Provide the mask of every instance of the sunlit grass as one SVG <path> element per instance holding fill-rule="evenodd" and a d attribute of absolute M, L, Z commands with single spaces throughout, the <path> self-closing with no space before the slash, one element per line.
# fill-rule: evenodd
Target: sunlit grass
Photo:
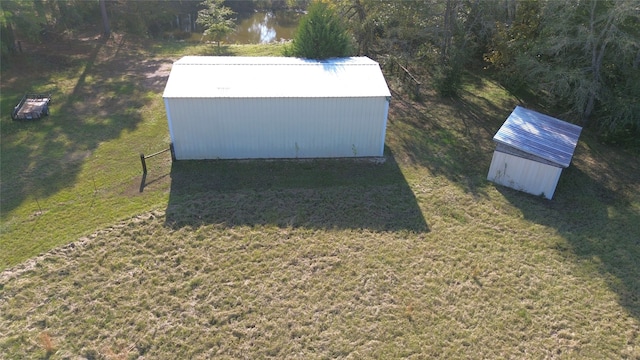
<path fill-rule="evenodd" d="M 189 55 L 212 56 L 282 56 L 285 45 L 284 43 L 262 44 L 248 44 L 244 45 L 230 44 L 221 44 L 219 47 L 215 44 L 209 44 L 205 43 L 197 44 L 182 42 L 169 42 L 160 44 L 154 45 L 154 52 L 163 56 L 185 56 Z"/>
<path fill-rule="evenodd" d="M 2 206 L 0 215 L 2 220 L 2 251 L 0 255 L 0 268 L 21 262 L 34 255 L 70 241 L 99 227 L 147 209 L 155 203 L 159 207 L 167 197 L 166 190 L 139 197 L 140 178 L 139 152 L 154 152 L 168 146 L 166 122 L 160 92 L 145 87 L 139 79 L 145 80 L 147 75 L 143 73 L 133 76 L 128 69 L 108 62 L 88 67 L 85 63 L 50 74 L 42 71 L 36 58 L 24 63 L 25 68 L 14 68 L 21 80 L 2 82 L 2 112 L 14 105 L 10 95 L 34 89 L 51 92 L 53 100 L 51 116 L 36 122 L 12 122 L 8 116 L 2 118 Z M 166 159 L 151 164 L 155 173 L 166 174 L 169 168 Z M 123 49 L 123 56 L 112 61 L 126 63 L 129 57 Z M 11 78 L 14 74 L 9 70 L 3 75 Z M 115 45 L 103 44 L 105 48 Z"/>

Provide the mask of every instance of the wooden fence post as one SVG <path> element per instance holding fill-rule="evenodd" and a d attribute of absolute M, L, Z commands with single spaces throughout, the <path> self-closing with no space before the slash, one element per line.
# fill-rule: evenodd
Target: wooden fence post
<path fill-rule="evenodd" d="M 142 164 L 143 174 L 147 175 L 147 170 L 145 157 L 143 153 L 141 153 L 140 156 L 141 162 Z"/>

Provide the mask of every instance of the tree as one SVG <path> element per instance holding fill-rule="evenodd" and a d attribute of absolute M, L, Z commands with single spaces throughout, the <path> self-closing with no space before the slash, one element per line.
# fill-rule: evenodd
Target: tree
<path fill-rule="evenodd" d="M 6 54 L 9 51 L 13 51 L 15 47 L 16 37 L 16 33 L 30 40 L 37 40 L 42 28 L 41 18 L 45 15 L 38 10 L 34 2 L 25 1 L 5 2 L 0 0 L 0 22 L 1 30 L 0 37 L 2 44 L 2 54 Z"/>
<path fill-rule="evenodd" d="M 381 19 L 381 15 L 384 11 L 385 3 L 379 0 L 338 0 L 339 11 L 345 20 L 345 25 L 351 32 L 354 36 L 357 47 L 357 52 L 359 55 L 370 56 L 374 55 L 376 51 L 374 48 L 379 37 L 383 32 Z"/>
<path fill-rule="evenodd" d="M 111 30 L 108 16 L 106 8 L 106 0 L 99 0 L 99 2 L 103 24 L 103 34 L 105 38 L 109 38 L 111 34 Z"/>
<path fill-rule="evenodd" d="M 223 0 L 206 0 L 201 3 L 205 8 L 199 11 L 196 23 L 200 25 L 205 29 L 202 36 L 211 38 L 216 41 L 219 49 L 221 40 L 235 29 L 235 19 L 230 18 L 234 13 L 231 9 L 223 5 Z"/>
<path fill-rule="evenodd" d="M 521 1 L 517 2 L 515 17 L 511 23 L 499 24 L 487 58 L 506 79 L 526 87 L 537 94 L 550 105 L 565 109 L 565 118 L 574 120 L 585 126 L 592 126 L 606 137 L 616 137 L 622 134 L 640 133 L 640 104 L 637 100 L 640 96 L 640 72 L 638 66 L 640 51 L 640 23 L 637 0 L 568 0 L 539 2 Z"/>
<path fill-rule="evenodd" d="M 465 68 L 473 58 L 474 50 L 485 36 L 486 26 L 483 20 L 484 14 L 482 10 L 491 6 L 491 2 L 486 3 L 490 5 L 482 5 L 480 1 L 449 0 L 441 1 L 436 0 L 429 4 L 430 21 L 427 30 L 428 46 L 423 49 L 432 54 L 429 65 L 432 69 L 434 86 L 440 95 L 446 97 L 457 96 L 462 87 L 462 74 Z"/>
<path fill-rule="evenodd" d="M 526 87 L 527 79 L 527 73 L 519 66 L 522 62 L 517 59 L 530 58 L 536 58 L 537 53 L 536 44 L 540 35 L 542 12 L 541 3 L 537 1 L 521 1 L 509 11 L 505 11 L 505 17 L 503 21 L 496 21 L 494 30 L 485 48 L 484 58 L 497 72 L 501 81 L 511 89 L 521 90 Z"/>
<path fill-rule="evenodd" d="M 351 51 L 350 37 L 333 8 L 326 3 L 321 1 L 315 1 L 309 5 L 307 14 L 301 20 L 291 45 L 285 52 L 286 55 L 314 59 L 324 59 L 349 56 Z"/>

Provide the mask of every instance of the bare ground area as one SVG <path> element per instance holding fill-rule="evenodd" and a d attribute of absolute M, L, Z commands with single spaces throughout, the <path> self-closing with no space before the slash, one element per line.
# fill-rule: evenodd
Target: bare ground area
<path fill-rule="evenodd" d="M 113 33 L 109 39 L 102 39 L 100 35 L 90 34 L 79 35 L 62 41 L 43 41 L 36 43 L 22 41 L 22 53 L 15 56 L 28 56 L 37 58 L 39 63 L 35 64 L 31 61 L 12 61 L 11 66 L 15 69 L 2 79 L 3 87 L 11 87 L 16 86 L 16 82 L 23 81 L 25 75 L 30 73 L 34 76 L 71 67 L 75 64 L 83 63 L 91 67 L 103 65 L 100 72 L 106 77 L 117 77 L 123 75 L 130 75 L 143 80 L 143 84 L 151 90 L 162 91 L 170 72 L 172 62 L 177 59 L 167 58 L 152 58 L 140 56 L 144 45 L 137 39 L 130 39 L 121 34 Z M 35 65 L 40 69 L 32 69 Z"/>

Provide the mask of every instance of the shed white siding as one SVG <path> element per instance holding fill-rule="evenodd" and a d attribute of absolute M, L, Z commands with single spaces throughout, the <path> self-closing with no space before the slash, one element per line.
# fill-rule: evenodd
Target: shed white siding
<path fill-rule="evenodd" d="M 487 179 L 492 182 L 534 195 L 552 199 L 563 168 L 569 166 L 579 138 L 582 128 L 555 118 L 527 109 L 517 106 L 493 138 L 497 145 L 494 152 Z"/>
<path fill-rule="evenodd" d="M 492 160 L 488 175 L 489 181 L 537 196 L 543 196 L 548 199 L 552 199 L 563 168 L 553 166 L 532 160 L 516 156 L 495 150 Z"/>
<path fill-rule="evenodd" d="M 348 157 L 374 157 L 383 155 L 386 121 L 386 100 L 377 98 L 279 98 L 241 99 L 225 98 L 216 100 L 214 105 L 200 99 L 182 99 L 169 104 L 172 122 L 179 118 L 179 126 L 173 126 L 171 135 L 177 159 L 224 159 L 279 158 Z"/>
<path fill-rule="evenodd" d="M 378 157 L 383 155 L 390 93 L 377 63 L 367 58 L 338 59 L 320 62 L 288 58 L 186 57 L 175 63 L 163 95 L 175 157 L 179 160 L 192 159 L 305 158 L 348 157 Z"/>

